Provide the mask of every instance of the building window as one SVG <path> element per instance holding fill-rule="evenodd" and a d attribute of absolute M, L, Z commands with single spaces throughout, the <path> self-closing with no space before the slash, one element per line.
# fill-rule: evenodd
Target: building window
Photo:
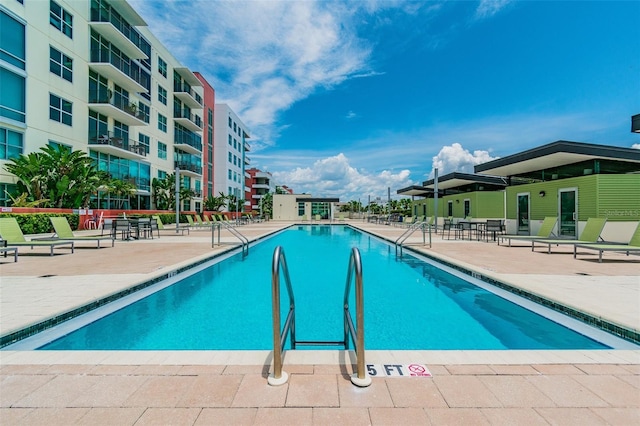
<path fill-rule="evenodd" d="M 447 204 L 447 209 L 448 213 L 447 216 L 452 217 L 453 215 L 453 201 L 448 201 Z"/>
<path fill-rule="evenodd" d="M 167 159 L 167 145 L 161 142 L 158 142 L 158 158 L 161 159 Z"/>
<path fill-rule="evenodd" d="M 72 152 L 72 147 L 69 145 L 54 141 L 50 140 L 48 141 L 48 145 L 54 148 L 59 149 L 63 148 L 67 150 L 69 153 Z"/>
<path fill-rule="evenodd" d="M 232 128 L 232 120 L 230 116 L 228 119 L 228 124 L 229 128 Z"/>
<path fill-rule="evenodd" d="M 138 137 L 138 141 L 140 146 L 144 147 L 144 153 L 147 154 L 150 152 L 150 140 L 149 136 L 139 133 Z"/>
<path fill-rule="evenodd" d="M 25 70 L 25 25 L 4 12 L 0 9 L 0 60 L 23 70 Z"/>
<path fill-rule="evenodd" d="M 73 65 L 73 60 L 69 57 L 56 49 L 50 45 L 50 72 L 55 74 L 72 83 Z"/>
<path fill-rule="evenodd" d="M 229 133 L 228 138 L 228 143 L 230 147 L 232 144 L 232 137 Z"/>
<path fill-rule="evenodd" d="M 232 178 L 232 170 L 230 169 L 228 169 L 228 179 L 231 180 Z"/>
<path fill-rule="evenodd" d="M 0 117 L 4 117 L 8 119 L 23 123 L 25 122 L 26 111 L 25 92 L 25 78 L 4 68 L 0 67 L 0 80 L 1 84 L 0 97 Z"/>
<path fill-rule="evenodd" d="M 63 8 L 54 1 L 50 0 L 50 23 L 64 34 L 70 38 L 73 38 L 72 30 L 73 24 L 73 16 Z"/>
<path fill-rule="evenodd" d="M 228 162 L 231 163 L 232 161 L 232 153 L 230 152 L 228 152 Z"/>
<path fill-rule="evenodd" d="M 158 71 L 162 76 L 166 78 L 167 76 L 167 64 L 162 58 L 158 56 Z"/>
<path fill-rule="evenodd" d="M 160 170 L 158 170 L 158 175 L 157 173 L 158 179 L 163 180 L 167 177 L 167 172 Z"/>
<path fill-rule="evenodd" d="M 167 118 L 161 114 L 159 112 L 158 115 L 158 129 L 166 133 L 167 131 Z"/>
<path fill-rule="evenodd" d="M 150 107 L 142 102 L 138 102 L 138 118 L 142 118 L 143 122 L 149 123 L 150 119 Z"/>
<path fill-rule="evenodd" d="M 23 150 L 23 134 L 6 129 L 0 127 L 0 159 L 5 160 L 18 157 L 22 154 Z"/>
<path fill-rule="evenodd" d="M 49 110 L 50 114 L 50 119 L 67 125 L 72 127 L 72 102 L 69 101 L 50 93 L 50 106 Z"/>
<path fill-rule="evenodd" d="M 158 85 L 158 99 L 162 104 L 167 105 L 167 90 L 162 87 L 163 86 Z"/>
<path fill-rule="evenodd" d="M 236 124 L 234 121 L 233 126 L 233 130 L 235 134 L 236 131 Z"/>
<path fill-rule="evenodd" d="M 302 216 L 305 215 L 305 203 L 303 202 L 298 202 L 298 216 Z"/>

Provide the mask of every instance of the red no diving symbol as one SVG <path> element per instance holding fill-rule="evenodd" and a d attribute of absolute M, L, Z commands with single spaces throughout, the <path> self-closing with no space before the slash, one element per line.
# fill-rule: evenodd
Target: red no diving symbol
<path fill-rule="evenodd" d="M 424 366 L 416 364 L 411 364 L 408 366 L 409 372 L 410 370 L 413 374 L 421 376 L 421 375 L 425 375 L 426 371 L 426 369 Z"/>

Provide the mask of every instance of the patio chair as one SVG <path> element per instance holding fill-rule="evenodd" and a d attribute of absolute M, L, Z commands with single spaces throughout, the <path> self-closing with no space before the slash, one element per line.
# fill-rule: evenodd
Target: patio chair
<path fill-rule="evenodd" d="M 50 255 L 53 256 L 54 252 L 54 247 L 59 246 L 71 246 L 71 253 L 74 253 L 74 241 L 58 240 L 54 241 L 36 240 L 26 240 L 15 217 L 5 217 L 0 219 L 0 237 L 7 242 L 7 246 L 31 246 L 31 248 L 38 246 L 50 248 Z"/>
<path fill-rule="evenodd" d="M 626 252 L 627 257 L 630 252 L 635 252 L 640 253 L 640 222 L 638 222 L 636 229 L 631 238 L 628 244 L 605 244 L 601 243 L 587 244 L 574 244 L 574 258 L 576 258 L 578 248 L 598 251 L 599 255 L 598 263 L 602 263 L 602 255 L 604 251 L 613 251 Z"/>
<path fill-rule="evenodd" d="M 488 242 L 490 233 L 493 237 L 493 240 L 499 239 L 498 235 L 503 232 L 504 227 L 503 226 L 503 221 L 498 219 L 488 219 L 482 228 L 479 228 L 479 232 L 485 236 L 485 241 Z"/>
<path fill-rule="evenodd" d="M 189 227 L 184 226 L 176 225 L 176 228 L 166 228 L 158 215 L 153 215 L 151 224 L 152 232 L 153 232 L 154 228 L 157 232 L 158 237 L 160 237 L 160 231 L 169 231 L 175 235 L 179 232 L 184 235 L 185 230 L 188 235 L 190 231 Z M 155 225 L 153 224 L 155 220 Z"/>
<path fill-rule="evenodd" d="M 102 235 L 80 236 L 76 236 L 73 232 L 66 217 L 49 217 L 56 233 L 51 237 L 47 239 L 52 240 L 65 240 L 82 241 L 97 242 L 97 248 L 100 248 L 100 242 L 103 240 L 111 240 L 113 248 L 115 240 L 113 235 Z"/>
<path fill-rule="evenodd" d="M 201 227 L 196 223 L 190 215 L 186 215 L 187 220 L 189 228 L 193 229 L 197 229 Z"/>
<path fill-rule="evenodd" d="M 580 234 L 578 240 L 558 239 L 534 239 L 532 242 L 532 251 L 535 251 L 535 247 L 536 243 L 547 246 L 548 252 L 550 254 L 552 245 L 568 245 L 597 243 L 600 238 L 600 235 L 606 223 L 606 218 L 589 218 L 583 230 Z"/>
<path fill-rule="evenodd" d="M 500 241 L 508 240 L 508 246 L 511 247 L 511 241 L 526 241 L 528 242 L 536 239 L 540 239 L 551 238 L 552 234 L 554 237 L 553 231 L 556 225 L 557 221 L 557 217 L 553 216 L 551 217 L 545 217 L 538 232 L 536 236 L 526 235 L 501 235 L 498 239 L 498 245 L 500 245 Z"/>
<path fill-rule="evenodd" d="M 131 240 L 131 227 L 128 219 L 117 218 L 119 219 L 113 219 L 112 226 L 112 237 L 115 239 L 118 233 L 120 233 L 122 240 Z"/>
<path fill-rule="evenodd" d="M 3 255 L 5 259 L 9 253 L 12 253 L 14 258 L 14 263 L 18 261 L 18 248 L 16 247 L 7 247 L 7 242 L 4 240 L 0 238 L 0 254 L 4 254 Z"/>
<path fill-rule="evenodd" d="M 197 227 L 204 228 L 210 227 L 213 225 L 210 223 L 205 223 L 199 214 L 194 215 L 194 217 L 196 219 L 196 223 Z"/>

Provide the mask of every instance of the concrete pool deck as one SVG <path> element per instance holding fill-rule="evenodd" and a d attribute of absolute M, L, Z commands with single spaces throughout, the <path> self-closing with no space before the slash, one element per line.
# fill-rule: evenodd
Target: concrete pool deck
<path fill-rule="evenodd" d="M 170 424 L 518 424 L 640 424 L 640 352 L 635 350 L 607 350 L 603 351 L 367 351 L 367 363 L 386 364 L 426 363 L 434 378 L 374 378 L 370 388 L 355 388 L 348 379 L 352 371 L 350 354 L 342 351 L 289 351 L 283 368 L 291 375 L 288 384 L 271 388 L 265 381 L 271 364 L 270 351 L 77 351 L 73 352 L 0 351 L 0 418 L 4 424 Z M 107 296 L 225 250 L 238 240 L 222 232 L 223 247 L 211 248 L 211 232 L 202 230 L 181 237 L 163 233 L 159 239 L 124 242 L 98 250 L 77 242 L 76 253 L 46 256 L 46 249 L 21 247 L 17 264 L 9 258 L 0 260 L 0 335 L 4 335 Z M 640 330 L 640 257 L 607 252 L 601 265 L 594 254 L 581 254 L 575 261 L 570 248 L 560 246 L 554 253 L 532 252 L 529 246 L 507 248 L 486 242 L 447 240 L 434 235 L 432 249 L 420 247 L 418 234 L 409 240 L 410 247 L 589 314 L 634 331 Z M 352 225 L 393 241 L 406 229 L 348 220 Z M 250 239 L 260 238 L 290 223 L 269 222 L 243 226 L 239 230 Z"/>

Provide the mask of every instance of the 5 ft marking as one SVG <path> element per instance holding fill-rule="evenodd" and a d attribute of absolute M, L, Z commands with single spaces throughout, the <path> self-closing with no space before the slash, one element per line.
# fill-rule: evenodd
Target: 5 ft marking
<path fill-rule="evenodd" d="M 431 377 L 432 375 L 424 364 L 419 364 L 414 363 L 410 364 L 367 364 L 367 371 L 370 377 Z"/>

